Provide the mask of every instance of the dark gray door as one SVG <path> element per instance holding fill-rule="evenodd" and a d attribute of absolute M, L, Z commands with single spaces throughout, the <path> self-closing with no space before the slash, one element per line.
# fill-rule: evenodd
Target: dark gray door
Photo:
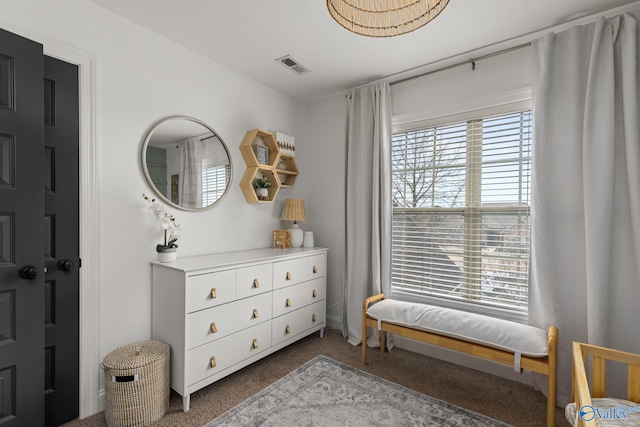
<path fill-rule="evenodd" d="M 0 29 L 0 388 L 0 422 L 4 426 L 41 426 L 44 422 L 44 367 L 43 358 L 44 336 L 44 262 L 43 227 L 44 205 L 43 168 L 43 53 L 41 45 Z"/>
<path fill-rule="evenodd" d="M 79 292 L 78 127 L 78 90 L 77 67 L 43 55 L 41 45 L 0 29 L 0 424 L 8 426 L 55 426 L 78 417 L 79 408 Z"/>
<path fill-rule="evenodd" d="M 78 417 L 79 411 L 79 257 L 78 163 L 79 159 L 78 114 L 78 75 L 76 66 L 50 57 L 44 57 L 44 64 L 44 190 L 45 196 L 44 233 L 45 277 L 44 285 L 45 305 L 45 339 L 44 348 L 45 370 L 45 426 L 56 426 Z"/>

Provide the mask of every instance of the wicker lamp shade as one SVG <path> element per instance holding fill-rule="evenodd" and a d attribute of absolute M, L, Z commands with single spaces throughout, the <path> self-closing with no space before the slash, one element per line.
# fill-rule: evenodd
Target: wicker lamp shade
<path fill-rule="evenodd" d="M 306 221 L 306 216 L 304 206 L 304 201 L 301 199 L 286 199 L 284 205 L 283 211 L 280 219 L 288 221 Z"/>
<path fill-rule="evenodd" d="M 306 221 L 306 215 L 304 207 L 304 201 L 301 199 L 286 199 L 284 205 L 283 211 L 280 220 L 293 221 L 292 227 L 288 229 L 290 236 L 290 243 L 292 248 L 298 248 L 302 246 L 303 240 L 303 230 L 298 226 L 297 221 Z"/>
<path fill-rule="evenodd" d="M 448 4 L 450 0 L 327 0 L 327 6 L 330 14 L 341 26 L 350 31 L 361 35 L 373 37 L 389 37 L 404 34 L 415 30 L 423 26 L 435 18 Z"/>

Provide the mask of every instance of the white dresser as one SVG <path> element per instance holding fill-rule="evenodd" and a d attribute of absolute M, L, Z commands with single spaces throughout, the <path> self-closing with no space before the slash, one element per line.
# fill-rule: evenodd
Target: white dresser
<path fill-rule="evenodd" d="M 167 342 L 171 348 L 171 387 L 183 397 L 183 410 L 189 411 L 190 394 L 316 331 L 322 334 L 325 323 L 326 268 L 327 248 L 300 248 L 296 249 L 262 249 L 182 258 L 172 263 L 152 263 L 152 338 Z"/>

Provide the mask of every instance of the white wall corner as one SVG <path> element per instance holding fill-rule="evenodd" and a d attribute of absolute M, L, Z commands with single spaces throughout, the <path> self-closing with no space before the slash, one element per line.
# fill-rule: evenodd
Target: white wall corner
<path fill-rule="evenodd" d="M 336 316 L 327 315 L 326 318 L 326 324 L 327 328 L 333 329 L 341 331 L 342 329 L 342 320 L 340 317 Z"/>

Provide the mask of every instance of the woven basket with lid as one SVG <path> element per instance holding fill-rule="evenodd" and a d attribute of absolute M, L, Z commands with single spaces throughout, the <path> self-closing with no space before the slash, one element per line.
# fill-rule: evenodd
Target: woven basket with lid
<path fill-rule="evenodd" d="M 146 426 L 160 419 L 165 413 L 169 406 L 170 384 L 170 346 L 162 341 L 152 340 L 134 343 L 118 348 L 105 356 L 103 364 L 105 379 L 106 401 L 105 417 L 108 426 Z"/>

